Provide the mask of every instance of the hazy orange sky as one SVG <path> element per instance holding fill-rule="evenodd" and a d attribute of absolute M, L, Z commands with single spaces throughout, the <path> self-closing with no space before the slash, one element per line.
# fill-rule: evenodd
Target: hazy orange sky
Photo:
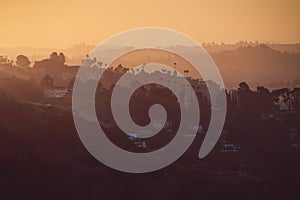
<path fill-rule="evenodd" d="M 287 43 L 300 42 L 300 0 L 251 0 L 247 1 L 237 0 L 209 0 L 205 1 L 197 0 L 170 0 L 166 1 L 162 0 L 109 0 L 105 1 L 97 0 L 87 0 L 83 1 L 73 0 L 53 0 L 49 1 L 31 0 L 24 0 L 20 1 L 14 0 L 1 1 L 0 11 L 0 46 L 52 47 L 58 48 L 62 48 L 83 42 L 95 45 L 112 35 L 125 30 L 138 27 L 153 26 L 164 27 L 177 30 L 186 34 L 192 37 L 201 43 L 206 42 L 218 42 L 233 43 L 242 40 L 267 42 L 266 41 Z"/>

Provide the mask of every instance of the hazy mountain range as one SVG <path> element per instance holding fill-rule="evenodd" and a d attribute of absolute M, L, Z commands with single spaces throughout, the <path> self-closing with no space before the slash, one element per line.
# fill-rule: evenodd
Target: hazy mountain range
<path fill-rule="evenodd" d="M 253 89 L 257 86 L 266 86 L 270 88 L 283 87 L 299 87 L 300 83 L 300 44 L 279 44 L 269 43 L 265 44 L 241 42 L 236 44 L 203 44 L 204 48 L 208 51 L 217 65 L 222 75 L 226 88 L 236 88 L 239 82 L 246 81 Z M 85 56 L 95 47 L 91 45 L 80 44 L 64 49 L 46 49 L 24 48 L 0 48 L 0 55 L 7 55 L 9 59 L 15 61 L 16 56 L 22 54 L 27 56 L 31 62 L 32 67 L 36 61 L 47 59 L 52 52 L 63 52 L 66 57 L 66 66 L 79 66 L 85 58 Z M 132 47 L 121 47 L 111 46 L 97 49 L 97 53 L 103 57 L 111 57 Z M 0 67 L 1 77 L 11 77 L 13 73 L 17 78 L 21 72 L 16 72 L 14 68 L 10 69 L 5 67 Z M 126 67 L 136 62 L 145 62 L 146 57 L 140 56 L 127 59 L 123 62 L 119 63 Z M 188 54 L 196 57 L 195 50 L 196 47 L 176 46 L 184 55 Z M 73 76 L 76 74 L 77 68 L 66 68 L 61 72 L 57 71 L 57 73 Z M 155 59 L 159 63 L 164 63 L 168 57 L 162 57 Z M 29 75 L 25 74 L 21 76 L 25 78 Z M 173 46 L 168 47 L 172 51 Z M 182 67 L 178 63 L 178 68 Z M 39 78 L 33 77 L 39 81 Z M 70 80 L 69 76 L 66 80 Z"/>
<path fill-rule="evenodd" d="M 6 55 L 10 59 L 15 61 L 16 56 L 21 54 L 25 55 L 31 59 L 29 60 L 35 61 L 43 59 L 48 56 L 53 52 L 63 52 L 66 56 L 68 66 L 69 65 L 79 65 L 88 53 L 96 47 L 95 45 L 91 45 L 83 43 L 79 44 L 76 44 L 72 46 L 63 49 L 55 48 L 43 48 L 21 47 L 0 47 L 0 55 Z M 203 43 L 202 45 L 210 54 L 214 54 L 219 53 L 225 51 L 235 50 L 240 47 L 247 46 L 256 46 L 262 43 L 257 42 L 244 42 L 243 41 L 233 44 L 228 44 L 220 43 L 222 44 L 212 43 Z M 300 43 L 291 44 L 269 43 L 263 43 L 268 46 L 275 50 L 283 52 L 294 53 L 300 53 Z M 121 49 L 121 47 L 107 47 L 107 50 L 112 50 Z M 188 50 L 183 47 L 183 51 Z"/>

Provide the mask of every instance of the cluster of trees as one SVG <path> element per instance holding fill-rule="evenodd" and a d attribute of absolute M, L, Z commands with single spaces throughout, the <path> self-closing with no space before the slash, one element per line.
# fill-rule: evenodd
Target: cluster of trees
<path fill-rule="evenodd" d="M 8 59 L 7 56 L 0 56 L 0 65 L 5 66 L 12 66 L 13 62 L 13 61 Z"/>
<path fill-rule="evenodd" d="M 50 56 L 50 58 L 49 59 L 45 59 L 40 61 L 36 61 L 34 65 L 32 66 L 35 67 L 64 67 L 65 65 L 65 63 L 66 59 L 64 54 L 62 53 L 57 54 L 57 52 L 53 52 Z"/>
<path fill-rule="evenodd" d="M 265 111 L 269 111 L 275 108 L 278 108 L 291 111 L 292 110 L 300 113 L 299 107 L 300 99 L 300 88 L 297 87 L 293 88 L 284 88 L 274 89 L 270 91 L 268 88 L 261 86 L 257 87 L 257 91 L 252 91 L 247 83 L 241 82 L 237 90 L 238 96 L 234 99 L 244 110 L 248 109 L 252 111 L 254 110 L 258 110 L 262 112 Z"/>
<path fill-rule="evenodd" d="M 62 52 L 58 54 L 57 52 L 53 52 L 50 56 L 50 58 L 48 59 L 44 59 L 40 61 L 35 61 L 35 62 L 32 67 L 42 67 L 55 66 L 53 67 L 60 66 L 64 66 L 66 61 L 65 55 Z M 31 63 L 30 59 L 26 56 L 21 54 L 16 57 L 15 63 L 15 65 L 13 60 L 9 60 L 7 57 L 8 56 L 0 56 L 0 65 L 4 66 L 9 66 L 14 67 L 12 66 L 26 68 L 30 67 Z"/>

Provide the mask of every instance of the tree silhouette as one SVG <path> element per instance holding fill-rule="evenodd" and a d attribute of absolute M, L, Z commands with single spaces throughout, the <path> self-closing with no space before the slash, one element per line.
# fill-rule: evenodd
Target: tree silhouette
<path fill-rule="evenodd" d="M 0 56 L 0 65 L 10 66 L 11 68 L 13 61 L 8 59 L 7 56 Z"/>
<path fill-rule="evenodd" d="M 18 55 L 16 58 L 16 62 L 17 66 L 25 67 L 29 67 L 29 66 L 31 63 L 28 58 L 29 57 L 27 57 L 23 55 Z"/>

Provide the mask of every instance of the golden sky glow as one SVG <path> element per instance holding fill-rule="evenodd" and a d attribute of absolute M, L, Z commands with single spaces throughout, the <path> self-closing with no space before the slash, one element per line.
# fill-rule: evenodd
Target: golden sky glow
<path fill-rule="evenodd" d="M 112 35 L 125 30 L 138 27 L 153 26 L 164 27 L 176 30 L 184 33 L 192 37 L 201 43 L 206 42 L 218 42 L 233 43 L 241 40 L 256 41 L 266 41 L 287 43 L 296 42 L 300 42 L 300 0 L 251 0 L 247 1 L 237 0 L 209 0 L 205 1 L 197 0 L 111 0 L 104 1 L 100 0 L 87 0 L 83 1 L 73 0 L 53 0 L 49 1 L 31 0 L 8 0 L 6 1 L 0 0 L 0 46 L 54 47 L 58 48 L 62 48 L 83 42 L 95 45 Z"/>

